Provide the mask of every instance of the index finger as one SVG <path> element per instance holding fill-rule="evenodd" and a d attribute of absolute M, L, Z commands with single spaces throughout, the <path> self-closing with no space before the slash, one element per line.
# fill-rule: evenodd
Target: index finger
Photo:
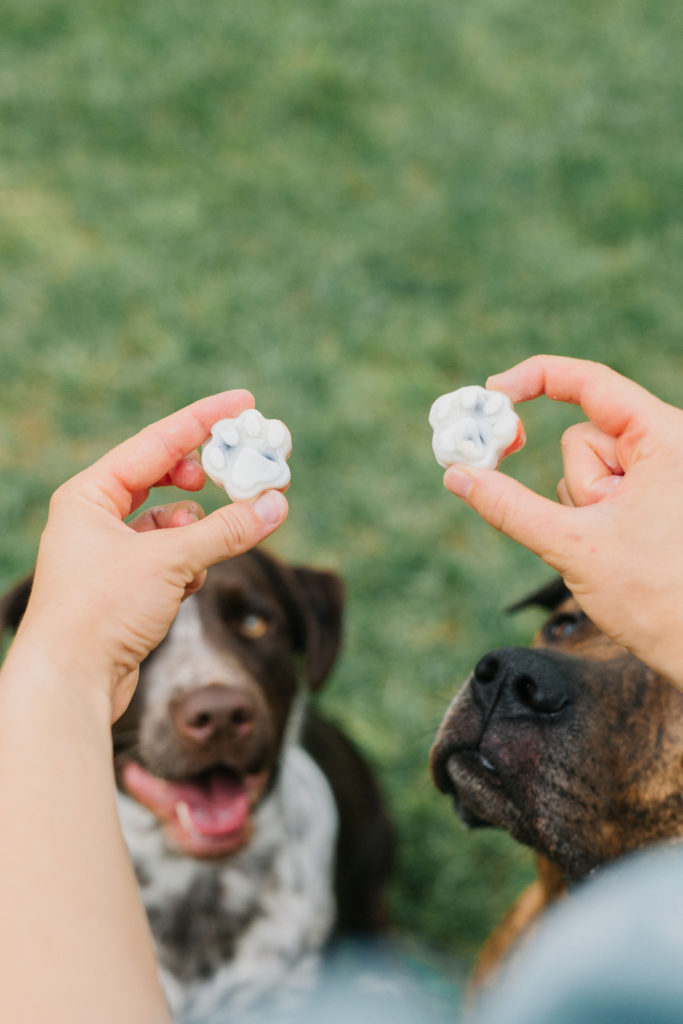
<path fill-rule="evenodd" d="M 206 440 L 212 427 L 219 419 L 233 417 L 255 404 L 251 392 L 241 389 L 236 389 L 204 398 L 148 426 L 113 449 L 94 464 L 91 471 L 97 475 L 99 484 L 114 503 L 119 514 L 125 516 L 130 512 L 132 495 L 146 490 L 162 479 L 186 456 Z"/>
<path fill-rule="evenodd" d="M 554 400 L 578 405 L 599 428 L 614 437 L 620 436 L 640 413 L 645 412 L 658 400 L 645 389 L 605 365 L 591 361 L 558 356 L 538 355 L 525 360 L 503 373 L 492 376 L 487 381 L 487 387 L 502 391 L 514 402 L 526 401 L 544 395 Z"/>

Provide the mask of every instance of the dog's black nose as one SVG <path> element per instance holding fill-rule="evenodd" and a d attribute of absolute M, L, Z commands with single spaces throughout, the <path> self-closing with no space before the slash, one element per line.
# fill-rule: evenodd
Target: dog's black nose
<path fill-rule="evenodd" d="M 211 684 L 189 692 L 171 704 L 171 715 L 179 736 L 201 747 L 217 740 L 229 740 L 246 739 L 253 730 L 257 714 L 257 709 L 253 700 L 247 693 L 221 685 Z"/>
<path fill-rule="evenodd" d="M 522 648 L 503 648 L 486 654 L 476 665 L 471 682 L 473 696 L 480 708 L 488 715 L 498 705 L 502 713 L 517 715 L 523 714 L 548 715 L 556 713 L 568 704 L 571 698 L 571 688 L 562 657 L 550 652 L 538 651 Z"/>
<path fill-rule="evenodd" d="M 474 678 L 476 682 L 485 686 L 490 683 L 494 683 L 499 678 L 501 671 L 501 667 L 500 658 L 497 652 L 492 652 L 483 656 L 477 664 L 474 671 Z"/>

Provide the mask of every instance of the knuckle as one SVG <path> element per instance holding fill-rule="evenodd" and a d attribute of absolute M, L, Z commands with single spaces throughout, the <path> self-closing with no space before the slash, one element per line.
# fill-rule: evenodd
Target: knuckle
<path fill-rule="evenodd" d="M 220 519 L 222 542 L 227 553 L 236 553 L 243 550 L 249 546 L 249 528 L 242 508 L 236 508 L 234 504 L 222 512 Z"/>
<path fill-rule="evenodd" d="M 587 429 L 590 425 L 583 422 L 572 424 L 565 429 L 561 436 L 561 445 L 563 448 L 572 446 L 576 442 L 580 442 Z"/>
<path fill-rule="evenodd" d="M 48 510 L 50 514 L 60 511 L 63 507 L 69 503 L 70 499 L 70 480 L 58 486 L 49 499 Z"/>
<path fill-rule="evenodd" d="M 497 491 L 490 495 L 486 516 L 487 519 L 494 528 L 504 533 L 507 532 L 506 527 L 510 514 L 510 510 L 508 504 L 501 491 Z"/>

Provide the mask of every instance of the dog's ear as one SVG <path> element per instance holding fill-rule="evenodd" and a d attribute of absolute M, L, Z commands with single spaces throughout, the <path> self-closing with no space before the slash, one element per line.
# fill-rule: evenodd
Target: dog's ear
<path fill-rule="evenodd" d="M 541 607 L 551 612 L 570 597 L 571 593 L 559 575 L 549 583 L 518 602 L 510 606 L 506 610 L 509 614 L 530 607 Z"/>
<path fill-rule="evenodd" d="M 0 635 L 7 631 L 16 631 L 26 609 L 30 595 L 33 582 L 33 573 L 17 584 L 0 599 Z"/>
<path fill-rule="evenodd" d="M 245 556 L 256 562 L 274 589 L 288 614 L 294 649 L 305 655 L 306 680 L 310 689 L 317 690 L 322 686 L 336 659 L 341 645 L 345 596 L 345 588 L 342 579 L 334 572 L 314 569 L 304 566 L 288 566 L 262 548 L 254 548 Z"/>
<path fill-rule="evenodd" d="M 342 579 L 334 572 L 317 570 L 306 567 L 293 567 L 292 571 L 303 598 L 305 633 L 303 646 L 306 656 L 306 669 L 308 685 L 313 690 L 319 689 L 327 677 L 338 655 L 342 638 L 345 589 Z"/>

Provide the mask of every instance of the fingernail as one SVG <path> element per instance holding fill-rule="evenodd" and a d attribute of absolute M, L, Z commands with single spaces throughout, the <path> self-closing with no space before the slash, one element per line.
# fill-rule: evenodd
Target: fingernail
<path fill-rule="evenodd" d="M 623 475 L 613 474 L 600 480 L 594 489 L 606 495 L 612 493 L 621 483 L 623 479 Z"/>
<path fill-rule="evenodd" d="M 172 524 L 174 526 L 189 525 L 200 520 L 200 514 L 198 506 L 189 506 L 189 507 L 178 509 L 174 514 Z"/>
<path fill-rule="evenodd" d="M 287 502 L 282 493 L 276 490 L 270 490 L 259 496 L 253 504 L 253 508 L 264 523 L 271 524 L 278 522 L 283 519 L 287 506 Z"/>
<path fill-rule="evenodd" d="M 452 466 L 447 471 L 444 478 L 444 483 L 448 490 L 457 496 L 466 500 L 469 498 L 474 484 L 473 477 L 463 470 L 458 466 Z"/>

